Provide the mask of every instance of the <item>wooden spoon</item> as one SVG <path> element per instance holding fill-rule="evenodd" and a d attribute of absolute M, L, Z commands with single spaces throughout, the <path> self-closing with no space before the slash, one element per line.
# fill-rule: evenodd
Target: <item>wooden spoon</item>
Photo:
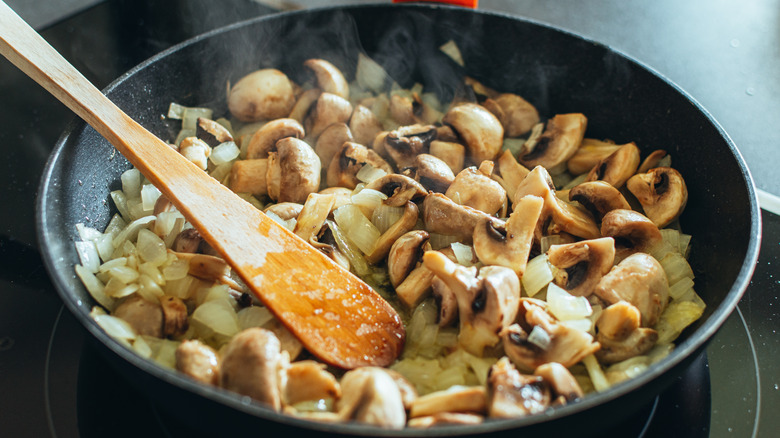
<path fill-rule="evenodd" d="M 13 63 L 93 127 L 112 144 L 151 182 L 166 196 L 233 268 L 253 292 L 309 351 L 328 364 L 347 369 L 368 365 L 387 366 L 400 354 L 405 338 L 403 324 L 394 309 L 365 283 L 240 198 L 129 117 L 110 101 L 4 3 L 0 0 L 0 52 Z"/>

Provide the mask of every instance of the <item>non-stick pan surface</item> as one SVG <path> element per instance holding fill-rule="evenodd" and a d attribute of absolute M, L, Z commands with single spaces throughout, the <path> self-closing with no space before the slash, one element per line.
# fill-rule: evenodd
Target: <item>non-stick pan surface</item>
<path fill-rule="evenodd" d="M 327 58 L 347 72 L 353 72 L 359 49 L 385 66 L 393 78 L 405 87 L 417 82 L 447 98 L 465 73 L 498 90 L 517 93 L 536 105 L 543 116 L 580 111 L 588 117 L 588 137 L 612 139 L 620 144 L 634 140 L 644 154 L 662 148 L 673 156 L 673 165 L 685 178 L 691 196 L 680 222 L 684 231 L 694 235 L 690 262 L 696 275 L 696 290 L 708 305 L 703 318 L 683 333 L 674 352 L 641 376 L 576 403 L 527 418 L 490 422 L 474 427 L 446 427 L 429 430 L 386 431 L 353 424 L 320 424 L 280 415 L 233 393 L 201 385 L 142 359 L 106 335 L 88 316 L 94 303 L 72 271 L 78 260 L 73 243 L 77 238 L 75 223 L 103 229 L 113 213 L 109 192 L 120 187 L 119 175 L 130 166 L 105 140 L 79 120 L 73 123 L 57 144 L 42 179 L 38 203 L 38 233 L 47 268 L 65 304 L 89 332 L 120 371 L 159 401 L 159 405 L 198 427 L 222 435 L 239 433 L 266 434 L 311 432 L 368 436 L 400 435 L 451 436 L 518 433 L 517 427 L 530 431 L 593 433 L 639 409 L 676 377 L 704 347 L 737 304 L 749 281 L 759 250 L 760 218 L 750 175 L 734 144 L 706 111 L 672 83 L 646 67 L 602 45 L 545 25 L 504 15 L 438 6 L 376 6 L 311 10 L 263 17 L 223 28 L 178 45 L 141 64 L 104 90 L 121 108 L 161 138 L 173 141 L 179 126 L 163 117 L 170 102 L 224 109 L 226 84 L 259 67 L 277 67 L 298 80 L 303 60 L 313 57 Z M 455 40 L 463 55 L 465 68 L 458 67 L 437 48 L 449 40 Z"/>

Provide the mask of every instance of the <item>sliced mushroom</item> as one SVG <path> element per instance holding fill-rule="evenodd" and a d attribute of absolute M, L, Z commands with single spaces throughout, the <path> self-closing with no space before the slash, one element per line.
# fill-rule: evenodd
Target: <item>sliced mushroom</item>
<path fill-rule="evenodd" d="M 572 175 L 580 175 L 589 172 L 598 163 L 610 155 L 622 146 L 610 141 L 604 141 L 588 138 L 584 138 L 580 146 L 572 157 L 567 162 L 567 168 Z"/>
<path fill-rule="evenodd" d="M 312 193 L 308 195 L 306 202 L 297 217 L 295 228 L 293 232 L 307 242 L 313 237 L 318 235 L 326 220 L 333 209 L 335 202 L 335 196 Z"/>
<path fill-rule="evenodd" d="M 364 367 L 348 371 L 341 379 L 342 396 L 337 402 L 335 407 L 341 420 L 346 421 L 350 420 L 389 429 L 402 429 L 406 422 L 406 414 L 400 389 L 391 376 L 383 368 L 369 367 Z"/>
<path fill-rule="evenodd" d="M 491 367 L 488 373 L 487 390 L 487 410 L 489 418 L 512 418 L 528 416 L 542 412 L 549 407 L 552 399 L 550 389 L 543 378 L 539 376 L 524 375 L 519 372 L 507 357 L 503 357 Z"/>
<path fill-rule="evenodd" d="M 654 326 L 664 309 L 669 299 L 669 289 L 668 280 L 663 268 L 656 259 L 646 253 L 635 253 L 623 260 L 605 275 L 594 289 L 594 294 L 609 304 L 613 304 L 619 301 L 626 301 L 636 307 L 641 313 L 641 326 L 646 327 Z"/>
<path fill-rule="evenodd" d="M 677 170 L 666 167 L 659 167 L 650 170 L 646 173 L 633 175 L 626 184 L 628 190 L 635 196 L 642 206 L 647 217 L 661 229 L 677 218 L 682 212 L 687 202 L 688 194 L 686 185 L 681 175 Z"/>
<path fill-rule="evenodd" d="M 395 289 L 396 294 L 401 302 L 408 308 L 413 309 L 426 297 L 432 286 L 432 283 L 435 278 L 434 274 L 426 265 L 419 265 L 413 269 Z"/>
<path fill-rule="evenodd" d="M 622 146 L 614 152 L 594 166 L 588 174 L 587 181 L 604 181 L 617 188 L 622 187 L 629 178 L 634 175 L 639 165 L 640 157 L 639 150 L 634 143 L 629 143 Z"/>
<path fill-rule="evenodd" d="M 596 239 L 580 241 L 573 243 L 550 246 L 547 252 L 548 260 L 557 270 L 554 282 L 574 296 L 589 296 L 605 274 L 609 272 L 613 265 L 615 252 L 614 245 L 614 239 L 608 237 Z"/>
<path fill-rule="evenodd" d="M 544 201 L 540 197 L 526 196 L 517 203 L 513 212 L 505 223 L 497 219 L 485 218 L 474 228 L 473 246 L 477 256 L 483 264 L 504 266 L 513 270 L 519 278 L 523 275 L 533 243 L 535 229 L 542 211 Z"/>
<path fill-rule="evenodd" d="M 517 275 L 510 269 L 499 266 L 484 266 L 479 271 L 479 276 L 475 267 L 466 268 L 453 262 L 440 252 L 428 250 L 423 257 L 424 264 L 448 285 L 457 298 L 460 323 L 459 344 L 467 351 L 478 356 L 482 355 L 484 348 L 496 345 L 499 341 L 498 333 L 514 321 L 520 296 L 520 284 Z"/>
<path fill-rule="evenodd" d="M 367 261 L 372 264 L 376 264 L 387 256 L 394 242 L 403 235 L 414 228 L 417 223 L 419 212 L 417 205 L 410 201 L 406 203 L 402 217 L 392 225 L 389 229 L 382 233 L 375 243 L 374 248 L 366 257 Z"/>
<path fill-rule="evenodd" d="M 453 174 L 461 171 L 464 167 L 465 155 L 465 146 L 456 142 L 437 140 L 435 140 L 430 143 L 429 148 L 430 155 L 435 156 L 447 164 Z"/>
<path fill-rule="evenodd" d="M 328 166 L 331 162 L 333 158 L 341 149 L 344 143 L 355 141 L 349 127 L 344 123 L 333 123 L 324 130 L 317 139 L 315 146 L 315 151 L 319 156 L 324 167 Z"/>
<path fill-rule="evenodd" d="M 652 168 L 658 167 L 663 158 L 667 157 L 666 151 L 662 150 L 655 150 L 648 155 L 639 167 L 635 173 L 644 173 L 648 172 Z"/>
<path fill-rule="evenodd" d="M 542 166 L 552 172 L 561 164 L 566 162 L 569 158 L 573 156 L 582 141 L 587 124 L 587 119 L 583 114 L 577 113 L 570 114 L 558 114 L 548 121 L 544 132 L 537 138 L 530 137 L 525 147 L 531 149 L 519 158 L 519 163 L 528 168 Z"/>
<path fill-rule="evenodd" d="M 384 205 L 395 207 L 405 206 L 407 202 L 419 200 L 425 196 L 427 192 L 423 186 L 415 180 L 403 175 L 394 173 L 391 173 L 378 178 L 367 184 L 365 188 L 379 191 L 389 197 L 383 201 Z"/>
<path fill-rule="evenodd" d="M 450 186 L 455 178 L 450 167 L 442 160 L 430 154 L 420 154 L 414 159 L 414 163 L 409 167 L 404 168 L 401 173 L 410 177 L 417 181 L 429 191 L 440 193 L 444 193 Z"/>
<path fill-rule="evenodd" d="M 304 123 L 306 117 L 314 104 L 322 93 L 322 91 L 318 88 L 313 88 L 304 91 L 299 95 L 293 107 L 290 112 L 288 117 L 297 121 L 300 123 Z"/>
<path fill-rule="evenodd" d="M 454 180 L 445 193 L 446 196 L 459 204 L 468 206 L 484 212 L 490 215 L 495 215 L 499 210 L 506 209 L 507 203 L 507 197 L 506 192 L 500 184 L 491 178 L 492 170 L 492 162 L 487 161 L 480 165 L 479 169 L 472 167 L 467 168 L 458 173 Z"/>
<path fill-rule="evenodd" d="M 230 276 L 231 269 L 225 260 L 220 257 L 207 254 L 178 253 L 168 250 L 180 260 L 186 260 L 188 263 L 188 274 L 201 279 L 212 282 L 219 282 L 239 291 L 244 290 Z"/>
<path fill-rule="evenodd" d="M 284 381 L 282 392 L 282 400 L 285 405 L 293 405 L 305 401 L 329 399 L 338 399 L 341 395 L 341 389 L 339 384 L 334 375 L 327 371 L 325 365 L 313 360 L 301 360 L 303 361 L 294 362 L 285 370 L 286 377 Z"/>
<path fill-rule="evenodd" d="M 539 115 L 537 110 L 534 106 L 518 95 L 510 93 L 503 93 L 495 97 L 488 99 L 482 104 L 499 119 L 504 129 L 505 137 L 517 137 L 527 133 L 539 122 Z"/>
<path fill-rule="evenodd" d="M 352 106 L 349 101 L 341 97 L 331 93 L 323 92 L 310 107 L 304 122 L 305 131 L 309 137 L 315 139 L 329 126 L 334 123 L 346 123 L 349 119 L 352 113 Z"/>
<path fill-rule="evenodd" d="M 200 382 L 213 385 L 219 384 L 219 359 L 216 352 L 210 347 L 197 340 L 184 340 L 177 348 L 175 352 L 175 366 L 177 370 L 194 379 Z"/>
<path fill-rule="evenodd" d="M 482 218 L 491 217 L 483 212 L 467 206 L 459 205 L 447 197 L 442 194 L 436 193 L 429 193 L 426 197 L 422 204 L 423 214 L 423 221 L 425 225 L 425 229 L 432 233 L 436 233 L 451 236 L 455 236 L 468 243 L 472 239 L 474 229 Z"/>
<path fill-rule="evenodd" d="M 458 319 L 458 305 L 456 296 L 443 280 L 438 277 L 433 277 L 431 284 L 432 293 L 439 311 L 437 322 L 440 328 L 452 325 Z"/>
<path fill-rule="evenodd" d="M 339 249 L 332 232 L 330 228 L 330 224 L 326 221 L 323 225 L 318 235 L 309 239 L 308 242 L 338 264 L 348 270 L 349 270 L 351 265 L 348 257 Z"/>
<path fill-rule="evenodd" d="M 485 160 L 493 160 L 498 154 L 503 144 L 504 130 L 500 122 L 490 111 L 479 105 L 471 103 L 464 103 L 452 107 L 443 117 L 442 122 L 452 128 L 467 147 L 467 156 L 475 163 L 480 163 Z"/>
<path fill-rule="evenodd" d="M 176 252 L 191 253 L 197 253 L 200 245 L 203 240 L 199 232 L 194 228 L 188 228 L 177 235 L 172 244 L 171 249 Z"/>
<path fill-rule="evenodd" d="M 384 138 L 384 149 L 394 162 L 399 169 L 412 166 L 417 155 L 428 151 L 430 143 L 436 139 L 437 131 L 433 125 L 422 125 L 416 124 L 399 127 L 395 130 L 389 132 Z"/>
<path fill-rule="evenodd" d="M 319 158 L 312 148 L 305 141 L 292 137 L 279 140 L 276 144 L 277 151 L 269 153 L 269 159 L 267 176 L 268 192 L 269 197 L 278 202 L 289 202 L 304 203 L 310 193 L 317 192 L 320 184 L 321 166 Z"/>
<path fill-rule="evenodd" d="M 531 372 L 545 363 L 556 362 L 568 368 L 577 363 L 585 357 L 597 351 L 600 346 L 589 333 L 561 324 L 547 309 L 547 303 L 537 299 L 521 297 L 516 322 L 500 332 L 502 338 L 505 353 L 520 370 L 526 372 Z M 535 329 L 537 334 L 531 335 Z"/>
<path fill-rule="evenodd" d="M 418 397 L 412 405 L 409 416 L 413 418 L 438 414 L 446 412 L 453 412 L 482 414 L 486 412 L 486 389 L 482 386 L 465 386 L 455 385 L 448 389 L 434 392 Z"/>
<path fill-rule="evenodd" d="M 584 393 L 577 381 L 568 369 L 559 363 L 551 362 L 539 366 L 535 369 L 534 375 L 540 377 L 549 384 L 552 390 L 554 403 L 557 402 L 564 404 L 571 402 L 584 397 Z"/>
<path fill-rule="evenodd" d="M 228 107 L 232 115 L 242 122 L 253 122 L 261 120 L 270 120 L 287 116 L 295 103 L 294 93 L 292 83 L 284 73 L 275 69 L 262 69 L 246 75 L 233 85 L 228 96 Z"/>
<path fill-rule="evenodd" d="M 601 222 L 603 217 L 610 211 L 618 209 L 623 209 L 630 210 L 631 208 L 629 203 L 615 187 L 606 181 L 590 181 L 579 184 L 571 189 L 570 189 L 568 197 L 570 201 L 578 202 L 586 208 L 593 216 L 597 221 Z"/>
<path fill-rule="evenodd" d="M 514 203 L 516 201 L 515 196 L 518 187 L 522 181 L 531 171 L 518 163 L 511 151 L 506 150 L 496 159 L 497 171 L 493 176 L 506 190 L 510 202 Z"/>
<path fill-rule="evenodd" d="M 385 367 L 385 372 L 394 380 L 400 391 L 404 407 L 408 411 L 411 407 L 412 403 L 418 398 L 418 394 L 414 385 L 405 377 L 397 371 Z"/>
<path fill-rule="evenodd" d="M 303 139 L 305 135 L 304 128 L 298 121 L 288 118 L 280 118 L 268 122 L 258 129 L 252 136 L 249 141 L 247 148 L 247 159 L 254 159 L 267 158 L 269 153 L 276 150 L 276 142 L 284 138 L 291 137 L 299 139 Z"/>
<path fill-rule="evenodd" d="M 279 373 L 284 363 L 279 340 L 273 332 L 262 328 L 255 327 L 244 330 L 235 335 L 228 343 L 223 351 L 220 369 L 220 387 L 248 396 L 278 412 L 281 408 L 281 394 L 279 382 Z"/>
<path fill-rule="evenodd" d="M 629 209 L 617 209 L 609 212 L 602 218 L 601 232 L 604 237 L 611 237 L 615 239 L 615 262 L 618 263 L 630 255 L 638 252 L 651 253 L 653 249 L 662 243 L 663 239 L 658 227 L 649 219 L 640 213 Z"/>
<path fill-rule="evenodd" d="M 201 169 L 206 170 L 208 166 L 208 158 L 211 153 L 211 147 L 205 142 L 195 137 L 186 137 L 181 142 L 179 146 L 179 153 L 182 155 Z"/>
<path fill-rule="evenodd" d="M 618 362 L 647 353 L 655 344 L 658 338 L 658 333 L 651 328 L 640 327 L 641 314 L 637 308 L 625 301 L 619 301 L 606 308 L 601 314 L 596 324 L 598 330 L 597 339 L 601 345 L 601 349 L 596 353 L 596 357 L 604 364 L 610 364 Z"/>
<path fill-rule="evenodd" d="M 388 276 L 392 286 L 397 287 L 422 260 L 422 255 L 426 250 L 430 250 L 429 233 L 424 230 L 416 230 L 408 232 L 397 239 L 393 244 L 388 254 L 387 262 Z"/>
<path fill-rule="evenodd" d="M 135 294 L 130 296 L 126 299 L 113 310 L 112 315 L 122 319 L 130 325 L 138 335 L 145 335 L 160 338 L 163 336 L 163 323 L 164 319 L 161 305 L 147 300 Z"/>
<path fill-rule="evenodd" d="M 389 108 L 391 118 L 397 123 L 402 126 L 416 124 L 418 120 L 414 113 L 414 100 L 409 96 L 403 96 L 399 94 L 391 94 Z"/>
<path fill-rule="evenodd" d="M 345 99 L 349 99 L 349 85 L 341 71 L 331 63 L 322 59 L 309 59 L 302 64 L 316 75 L 317 86 L 325 92 L 334 94 Z"/>
<path fill-rule="evenodd" d="M 381 169 L 389 174 L 393 172 L 390 165 L 374 151 L 356 143 L 350 142 L 346 142 L 342 146 L 338 153 L 332 159 L 327 171 L 327 183 L 329 187 L 339 186 L 354 189 L 360 181 L 357 179 L 356 175 L 364 165 L 369 164 L 375 168 Z"/>
<path fill-rule="evenodd" d="M 188 325 L 188 314 L 186 304 L 179 298 L 174 296 L 166 295 L 160 298 L 160 303 L 163 314 L 163 335 L 169 337 L 174 337 L 183 335 L 187 331 Z"/>
<path fill-rule="evenodd" d="M 283 220 L 297 219 L 303 208 L 303 204 L 294 202 L 279 202 L 281 203 L 272 204 L 265 208 L 264 212 L 269 213 L 273 213 L 280 217 Z"/>
<path fill-rule="evenodd" d="M 200 116 L 197 120 L 196 135 L 197 137 L 207 143 L 210 147 L 214 147 L 222 143 L 232 141 L 234 140 L 228 129 L 217 122 Z"/>
<path fill-rule="evenodd" d="M 356 142 L 365 145 L 372 145 L 374 140 L 379 133 L 383 130 L 383 126 L 372 110 L 362 105 L 357 105 L 353 110 L 352 114 L 349 120 L 349 127 L 354 136 Z"/>

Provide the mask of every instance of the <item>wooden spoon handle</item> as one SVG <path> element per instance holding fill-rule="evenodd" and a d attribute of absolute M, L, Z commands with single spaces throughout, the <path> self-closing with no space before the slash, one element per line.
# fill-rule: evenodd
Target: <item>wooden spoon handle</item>
<path fill-rule="evenodd" d="M 293 332 L 309 351 L 331 365 L 347 369 L 365 365 L 385 366 L 393 362 L 401 351 L 405 335 L 402 323 L 393 308 L 365 283 L 240 198 L 129 117 L 98 90 L 4 3 L 0 0 L 0 52 L 14 64 L 82 118 L 110 142 L 165 195 L 234 269 L 258 298 Z"/>

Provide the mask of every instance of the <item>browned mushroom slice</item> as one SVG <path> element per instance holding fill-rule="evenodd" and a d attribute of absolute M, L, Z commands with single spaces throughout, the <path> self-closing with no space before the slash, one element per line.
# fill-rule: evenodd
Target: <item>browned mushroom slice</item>
<path fill-rule="evenodd" d="M 197 118 L 196 136 L 200 139 L 206 142 L 209 146 L 214 147 L 225 142 L 233 141 L 233 138 L 228 129 L 222 125 L 210 119 L 201 117 Z"/>
<path fill-rule="evenodd" d="M 484 266 L 479 271 L 479 276 L 475 267 L 466 268 L 453 262 L 440 252 L 429 251 L 424 254 L 423 259 L 425 266 L 434 272 L 436 276 L 443 280 L 456 296 L 460 321 L 459 344 L 467 351 L 478 356 L 482 355 L 484 348 L 496 345 L 499 341 L 498 333 L 513 321 L 517 310 L 517 304 L 520 297 L 520 284 L 517 275 L 510 269 L 499 266 Z"/>
<path fill-rule="evenodd" d="M 663 268 L 656 259 L 646 253 L 635 253 L 623 260 L 605 275 L 594 289 L 594 293 L 609 304 L 625 301 L 636 307 L 642 315 L 641 322 L 642 327 L 652 327 L 658 320 L 669 299 L 669 287 L 667 277 Z"/>
<path fill-rule="evenodd" d="M 425 196 L 427 192 L 423 186 L 413 179 L 400 174 L 391 173 L 378 178 L 367 184 L 365 188 L 376 190 L 385 194 L 388 198 L 383 201 L 384 205 L 395 207 L 405 206 L 407 202 L 418 200 Z"/>
<path fill-rule="evenodd" d="M 409 416 L 413 418 L 433 415 L 446 412 L 474 413 L 479 414 L 485 413 L 486 409 L 486 391 L 485 387 L 479 386 L 462 386 L 456 385 L 444 390 L 434 392 L 418 397 L 412 405 Z"/>
<path fill-rule="evenodd" d="M 649 154 L 641 164 L 635 173 L 646 173 L 651 169 L 659 166 L 660 163 L 667 155 L 666 151 L 662 150 L 655 150 Z"/>
<path fill-rule="evenodd" d="M 332 195 L 335 199 L 334 203 L 333 210 L 335 210 L 344 205 L 352 203 L 351 198 L 354 190 L 344 187 L 337 187 L 329 187 L 322 190 L 319 193 L 323 195 Z"/>
<path fill-rule="evenodd" d="M 224 388 L 252 398 L 276 411 L 281 410 L 281 393 L 279 387 L 279 370 L 284 365 L 279 341 L 272 331 L 260 328 L 249 328 L 238 333 L 230 340 L 224 349 L 220 369 L 220 385 Z"/>
<path fill-rule="evenodd" d="M 188 314 L 186 305 L 180 298 L 173 296 L 166 295 L 160 298 L 160 303 L 163 313 L 163 336 L 172 337 L 183 335 L 187 331 L 188 325 Z"/>
<path fill-rule="evenodd" d="M 510 93 L 502 93 L 494 98 L 485 100 L 482 105 L 495 114 L 501 122 L 505 132 L 505 137 L 517 137 L 525 134 L 531 130 L 533 126 L 539 123 L 539 116 L 538 112 L 534 106 L 518 95 Z"/>
<path fill-rule="evenodd" d="M 621 209 L 631 210 L 630 205 L 621 193 L 612 185 L 605 181 L 590 181 L 579 184 L 571 189 L 568 196 L 569 200 L 580 203 L 591 213 L 596 220 L 600 222 L 605 215 L 612 210 Z"/>
<path fill-rule="evenodd" d="M 289 202 L 304 203 L 310 193 L 317 192 L 320 184 L 321 166 L 319 158 L 312 148 L 305 142 L 296 138 L 289 137 L 279 140 L 276 144 L 277 151 L 269 153 L 269 159 L 267 176 L 268 192 L 269 197 L 278 202 Z"/>
<path fill-rule="evenodd" d="M 475 163 L 480 163 L 485 160 L 493 160 L 498 154 L 503 144 L 504 130 L 500 122 L 490 111 L 479 105 L 472 103 L 464 103 L 452 107 L 444 116 L 442 122 L 451 127 L 466 146 L 468 157 Z"/>
<path fill-rule="evenodd" d="M 429 268 L 424 265 L 419 265 L 410 272 L 406 277 L 395 289 L 396 294 L 401 302 L 408 308 L 414 308 L 426 297 L 432 286 L 435 275 Z"/>
<path fill-rule="evenodd" d="M 504 329 L 500 334 L 503 340 L 504 351 L 516 366 L 524 372 L 531 372 L 541 365 L 552 362 L 556 362 L 568 368 L 577 363 L 585 357 L 597 351 L 600 346 L 589 333 L 561 324 L 547 309 L 547 304 L 543 301 L 531 298 L 521 298 L 517 316 L 516 323 Z"/>
<path fill-rule="evenodd" d="M 304 125 L 305 131 L 309 137 L 315 139 L 329 126 L 334 123 L 346 123 L 349 119 L 352 113 L 352 106 L 349 101 L 341 97 L 331 93 L 323 92 L 310 107 L 308 112 L 304 120 Z"/>
<path fill-rule="evenodd" d="M 317 86 L 325 92 L 334 94 L 345 99 L 349 99 L 349 85 L 341 71 L 331 63 L 322 59 L 309 59 L 302 64 L 316 75 Z"/>
<path fill-rule="evenodd" d="M 400 389 L 391 376 L 383 368 L 369 367 L 364 367 L 348 371 L 341 379 L 342 396 L 337 402 L 335 407 L 339 417 L 342 421 L 354 421 L 390 429 L 402 429 L 406 422 L 406 414 Z"/>
<path fill-rule="evenodd" d="M 453 201 L 442 194 L 436 193 L 429 193 L 423 202 L 423 221 L 425 225 L 425 229 L 432 233 L 436 233 L 451 236 L 455 236 L 466 242 L 471 242 L 474 229 L 482 218 L 491 217 L 483 212 L 467 206 L 458 205 Z"/>
<path fill-rule="evenodd" d="M 446 196 L 459 204 L 468 206 L 484 212 L 490 215 L 494 215 L 502 209 L 505 209 L 507 204 L 506 192 L 502 186 L 490 177 L 492 173 L 492 162 L 487 161 L 482 164 L 479 169 L 472 167 L 467 168 L 458 173 L 454 180 L 445 193 Z M 491 164 L 485 167 L 484 163 Z"/>
<path fill-rule="evenodd" d="M 641 314 L 637 308 L 625 301 L 619 301 L 606 308 L 601 314 L 596 324 L 598 330 L 597 339 L 601 345 L 601 349 L 595 354 L 602 363 L 611 364 L 644 354 L 654 346 L 658 338 L 658 334 L 654 329 L 640 327 Z"/>
<path fill-rule="evenodd" d="M 348 270 L 350 270 L 351 265 L 348 257 L 339 249 L 332 232 L 329 223 L 326 221 L 321 228 L 319 234 L 310 238 L 308 241 L 311 245 L 322 252 L 338 264 Z"/>
<path fill-rule="evenodd" d="M 686 185 L 683 178 L 677 170 L 666 167 L 659 167 L 650 170 L 646 173 L 637 174 L 630 178 L 626 184 L 628 189 L 638 200 L 642 206 L 647 217 L 661 229 L 677 218 L 682 212 L 687 202 L 688 194 Z"/>
<path fill-rule="evenodd" d="M 450 169 L 453 175 L 463 169 L 465 158 L 465 146 L 456 142 L 437 140 L 435 140 L 430 143 L 429 150 L 430 154 L 442 160 Z"/>
<path fill-rule="evenodd" d="M 397 123 L 402 126 L 416 124 L 418 120 L 414 113 L 414 102 L 412 98 L 408 96 L 404 96 L 397 94 L 390 95 L 389 109 L 391 118 Z"/>
<path fill-rule="evenodd" d="M 602 218 L 601 232 L 604 237 L 611 237 L 615 239 L 615 262 L 618 263 L 630 255 L 638 252 L 651 253 L 653 249 L 662 243 L 663 239 L 659 230 L 653 222 L 642 214 L 629 209 L 617 209 L 609 212 Z"/>
<path fill-rule="evenodd" d="M 320 158 L 323 167 L 327 167 L 331 162 L 333 158 L 341 149 L 345 142 L 353 142 L 354 140 L 351 130 L 345 123 L 334 123 L 327 127 L 319 136 L 315 144 L 315 151 Z"/>
<path fill-rule="evenodd" d="M 431 141 L 435 140 L 437 133 L 436 128 L 432 125 L 422 125 L 417 124 L 400 127 L 388 133 L 384 138 L 384 149 L 394 162 L 399 169 L 413 165 L 416 155 L 427 152 Z"/>
<path fill-rule="evenodd" d="M 403 169 L 401 173 L 417 181 L 429 191 L 440 193 L 444 193 L 451 185 L 455 177 L 450 167 L 442 160 L 430 154 L 419 154 L 415 159 L 412 165 Z"/>
<path fill-rule="evenodd" d="M 454 293 L 440 278 L 434 277 L 431 284 L 432 293 L 439 311 L 437 323 L 441 327 L 451 326 L 457 319 L 458 315 L 458 308 L 457 299 Z"/>
<path fill-rule="evenodd" d="M 277 141 L 289 137 L 300 139 L 304 138 L 305 134 L 303 126 L 297 120 L 286 118 L 282 118 L 268 122 L 257 130 L 250 139 L 247 148 L 247 159 L 256 159 L 267 158 L 269 153 L 275 150 Z"/>
<path fill-rule="evenodd" d="M 306 202 L 297 217 L 296 225 L 293 232 L 307 242 L 314 236 L 318 235 L 333 207 L 335 202 L 335 195 L 325 195 L 314 193 L 308 195 Z"/>
<path fill-rule="evenodd" d="M 397 287 L 422 260 L 422 255 L 426 250 L 430 250 L 429 235 L 425 230 L 415 230 L 408 232 L 396 240 L 391 247 L 387 260 L 388 276 L 392 286 Z"/>
<path fill-rule="evenodd" d="M 177 370 L 190 377 L 200 382 L 215 385 L 219 384 L 219 359 L 215 351 L 210 347 L 197 340 L 184 340 L 177 348 L 175 352 L 175 366 Z"/>
<path fill-rule="evenodd" d="M 496 161 L 498 167 L 497 172 L 499 177 L 499 181 L 506 191 L 510 202 L 514 203 L 516 201 L 515 196 L 518 187 L 523 180 L 531 171 L 517 162 L 511 151 L 507 150 L 500 155 Z"/>
<path fill-rule="evenodd" d="M 374 140 L 379 133 L 383 130 L 383 126 L 374 113 L 368 108 L 362 105 L 356 105 L 349 120 L 349 127 L 354 136 L 356 142 L 365 145 L 372 145 Z"/>
<path fill-rule="evenodd" d="M 298 97 L 290 112 L 288 117 L 297 121 L 300 123 L 304 123 L 306 117 L 312 107 L 319 97 L 322 92 L 319 88 L 314 88 L 303 91 Z"/>
<path fill-rule="evenodd" d="M 328 186 L 339 186 L 354 189 L 359 182 L 356 176 L 358 172 L 365 164 L 369 164 L 376 168 L 382 169 L 389 174 L 393 172 L 390 165 L 375 152 L 359 144 L 350 142 L 346 142 L 342 146 L 340 150 L 332 159 L 327 172 L 327 182 Z"/>
<path fill-rule="evenodd" d="M 367 261 L 372 264 L 376 264 L 387 256 L 394 242 L 400 237 L 415 227 L 419 213 L 419 209 L 415 203 L 410 201 L 405 204 L 403 216 L 400 219 L 390 226 L 390 228 L 380 235 L 376 242 L 372 251 L 366 255 Z"/>
<path fill-rule="evenodd" d="M 587 181 L 604 181 L 617 188 L 622 187 L 629 178 L 634 175 L 639 165 L 640 157 L 638 147 L 633 143 L 629 143 L 622 146 L 614 152 L 594 166 L 588 174 Z"/>
<path fill-rule="evenodd" d="M 572 175 L 580 175 L 589 172 L 598 163 L 610 155 L 621 147 L 621 145 L 617 145 L 610 141 L 604 141 L 588 138 L 584 138 L 580 146 L 572 157 L 567 162 L 567 168 Z"/>
<path fill-rule="evenodd" d="M 160 338 L 163 336 L 163 312 L 160 304 L 146 300 L 138 295 L 132 295 L 126 299 L 113 310 L 112 315 L 122 319 L 130 325 L 138 335 L 145 335 Z"/>
<path fill-rule="evenodd" d="M 552 397 L 549 386 L 542 377 L 525 375 L 521 374 L 510 361 L 508 357 L 503 357 L 491 367 L 488 374 L 487 391 L 487 410 L 489 418 L 509 418 L 522 417 L 539 413 L 547 409 L 550 405 Z"/>
<path fill-rule="evenodd" d="M 551 170 L 564 163 L 573 156 L 582 141 L 587 124 L 587 119 L 583 114 L 575 113 L 571 114 L 559 114 L 549 120 L 543 133 L 534 141 L 527 142 L 526 146 L 531 150 L 519 157 L 519 163 L 528 168 L 542 166 Z"/>
<path fill-rule="evenodd" d="M 405 377 L 400 373 L 394 370 L 385 368 L 385 371 L 394 381 L 399 388 L 404 406 L 407 411 L 410 409 L 413 403 L 418 397 L 417 391 L 414 385 Z"/>
<path fill-rule="evenodd" d="M 327 371 L 324 364 L 311 360 L 304 360 L 291 363 L 285 371 L 286 378 L 283 380 L 282 397 L 284 405 L 293 405 L 305 401 L 329 399 L 338 399 L 341 395 L 341 389 L 339 384 L 334 375 Z"/>
<path fill-rule="evenodd" d="M 272 204 L 265 208 L 264 213 L 271 213 L 275 214 L 284 220 L 296 219 L 300 214 L 303 208 L 302 204 L 294 202 L 279 202 L 281 203 Z"/>
<path fill-rule="evenodd" d="M 287 116 L 295 103 L 295 99 L 292 84 L 286 75 L 277 69 L 262 69 L 246 75 L 233 85 L 228 96 L 228 107 L 232 115 L 242 122 L 253 122 L 261 120 L 270 120 Z"/>
<path fill-rule="evenodd" d="M 565 404 L 584 397 L 584 393 L 577 381 L 568 369 L 559 363 L 551 362 L 539 366 L 534 370 L 534 375 L 541 377 L 549 384 L 552 390 L 554 403 Z"/>
<path fill-rule="evenodd" d="M 554 282 L 572 295 L 577 296 L 589 296 L 605 274 L 609 272 L 613 265 L 615 251 L 613 238 L 600 238 L 598 239 L 586 240 L 568 244 L 553 245 L 548 249 L 547 254 L 550 264 L 557 268 Z"/>
<path fill-rule="evenodd" d="M 193 136 L 194 137 L 187 137 L 182 140 L 179 146 L 179 153 L 201 169 L 206 170 L 208 166 L 208 158 L 211 153 L 211 147 L 205 142 Z"/>
<path fill-rule="evenodd" d="M 517 203 L 513 212 L 505 223 L 495 219 L 485 218 L 474 228 L 473 244 L 476 255 L 483 264 L 504 266 L 513 270 L 519 277 L 523 275 L 533 243 L 534 232 L 543 208 L 543 199 L 533 196 L 526 196 Z"/>

